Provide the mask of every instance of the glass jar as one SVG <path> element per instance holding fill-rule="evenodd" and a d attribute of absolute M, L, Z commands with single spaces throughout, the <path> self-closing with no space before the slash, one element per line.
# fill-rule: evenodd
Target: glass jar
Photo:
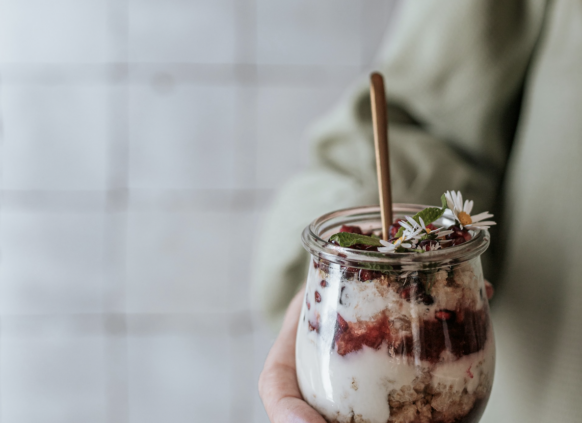
<path fill-rule="evenodd" d="M 339 247 L 326 241 L 344 225 L 357 225 L 364 231 L 381 231 L 379 207 L 361 207 L 336 211 L 320 217 L 304 230 L 301 241 L 312 257 L 308 275 L 306 292 L 298 327 L 296 347 L 296 359 L 298 383 L 304 399 L 330 422 L 349 423 L 478 422 L 485 408 L 492 386 L 495 361 L 495 346 L 481 264 L 480 255 L 489 247 L 488 231 L 471 231 L 472 238 L 465 243 L 444 249 L 422 253 L 383 253 Z M 394 219 L 415 215 L 426 206 L 403 204 L 394 204 Z M 444 216 L 434 225 L 447 227 L 455 223 Z"/>

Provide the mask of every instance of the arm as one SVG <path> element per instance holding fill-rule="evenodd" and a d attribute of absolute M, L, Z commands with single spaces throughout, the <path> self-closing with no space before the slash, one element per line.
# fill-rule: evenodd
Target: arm
<path fill-rule="evenodd" d="M 442 192 L 452 189 L 461 190 L 467 197 L 475 199 L 476 209 L 492 211 L 514 133 L 525 73 L 542 24 L 544 1 L 530 1 L 452 0 L 445 2 L 427 0 L 405 2 L 398 26 L 380 56 L 379 70 L 384 74 L 389 102 L 391 165 L 394 202 L 435 203 Z M 299 242 L 299 234 L 308 223 L 321 214 L 336 209 L 378 202 L 367 78 L 363 78 L 350 95 L 313 130 L 313 160 L 310 168 L 292 180 L 278 195 L 267 218 L 258 246 L 254 298 L 275 326 L 280 325 L 284 310 L 305 277 L 307 256 Z"/>

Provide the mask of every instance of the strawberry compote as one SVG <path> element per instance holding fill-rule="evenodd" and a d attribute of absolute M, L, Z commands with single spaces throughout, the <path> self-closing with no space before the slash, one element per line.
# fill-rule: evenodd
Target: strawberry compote
<path fill-rule="evenodd" d="M 478 422 L 485 408 L 492 385 L 495 359 L 493 333 L 489 318 L 489 310 L 479 257 L 488 245 L 488 231 L 473 231 L 470 240 L 448 248 L 422 254 L 400 253 L 383 254 L 378 252 L 340 247 L 325 241 L 347 223 L 360 228 L 363 233 L 369 233 L 379 228 L 378 208 L 368 207 L 340 211 L 326 215 L 312 223 L 303 233 L 303 243 L 312 256 L 304 302 L 299 323 L 296 347 L 297 376 L 302 395 L 329 423 L 431 423 Z M 421 207 L 395 205 L 395 215 L 414 214 Z M 453 223 L 444 219 L 438 223 L 449 226 Z"/>

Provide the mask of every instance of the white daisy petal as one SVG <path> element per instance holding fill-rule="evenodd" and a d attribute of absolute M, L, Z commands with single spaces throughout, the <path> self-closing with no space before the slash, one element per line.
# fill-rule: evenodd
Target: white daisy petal
<path fill-rule="evenodd" d="M 464 206 L 463 211 L 466 213 L 470 215 L 471 211 L 472 211 L 474 202 L 472 201 L 466 200 Z"/>
<path fill-rule="evenodd" d="M 424 230 L 421 228 L 419 228 L 413 231 L 405 231 L 403 235 L 404 240 L 409 240 L 418 237 L 418 235 Z"/>
<path fill-rule="evenodd" d="M 451 219 L 455 219 L 455 215 L 453 211 L 450 209 L 446 209 L 443 216 L 444 216 Z"/>
<path fill-rule="evenodd" d="M 389 247 L 393 245 L 391 242 L 383 240 L 384 239 L 379 239 L 379 242 L 386 247 Z"/>
<path fill-rule="evenodd" d="M 449 209 L 453 212 L 455 208 L 455 200 L 454 191 L 452 192 L 448 191 L 445 193 L 445 197 L 447 201 L 448 210 Z"/>
<path fill-rule="evenodd" d="M 469 225 L 466 226 L 469 228 L 479 228 L 484 227 L 482 228 L 487 228 L 490 226 L 496 225 L 496 222 L 491 221 L 487 221 L 485 222 L 479 222 Z"/>
<path fill-rule="evenodd" d="M 412 246 L 412 245 L 408 243 L 403 243 L 405 244 L 401 244 L 401 247 L 406 248 L 411 248 Z"/>
<path fill-rule="evenodd" d="M 450 192 L 451 204 L 452 202 L 450 209 L 453 210 L 456 208 L 456 193 L 453 191 Z"/>
<path fill-rule="evenodd" d="M 487 212 L 483 212 L 474 216 L 471 216 L 471 219 L 473 223 L 478 222 L 482 220 L 487 219 L 491 217 L 493 217 L 493 215 Z"/>
<path fill-rule="evenodd" d="M 406 216 L 406 218 L 413 228 L 417 227 L 418 225 L 418 224 L 412 217 L 408 216 Z"/>
<path fill-rule="evenodd" d="M 456 192 L 455 203 L 455 207 L 457 212 L 458 212 L 462 211 L 463 200 L 462 195 L 460 191 L 458 191 Z"/>
<path fill-rule="evenodd" d="M 400 226 L 404 227 L 405 229 L 409 231 L 413 231 L 413 228 L 407 223 L 403 221 L 401 221 L 400 224 Z"/>

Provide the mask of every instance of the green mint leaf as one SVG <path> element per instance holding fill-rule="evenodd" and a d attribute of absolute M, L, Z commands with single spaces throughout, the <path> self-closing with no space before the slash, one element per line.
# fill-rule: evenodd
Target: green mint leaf
<path fill-rule="evenodd" d="M 429 207 L 416 214 L 413 219 L 420 223 L 420 218 L 424 219 L 423 220 L 425 225 L 427 225 L 437 220 L 444 214 L 445 208 L 441 208 Z"/>
<path fill-rule="evenodd" d="M 448 206 L 445 194 L 444 193 L 441 197 L 441 199 L 442 209 L 445 210 L 449 207 Z"/>
<path fill-rule="evenodd" d="M 331 236 L 329 240 L 330 242 L 333 241 L 337 242 L 341 247 L 350 247 L 357 244 L 361 244 L 365 245 L 381 247 L 382 245 L 378 238 L 374 238 L 370 236 L 345 232 L 341 232 Z"/>

